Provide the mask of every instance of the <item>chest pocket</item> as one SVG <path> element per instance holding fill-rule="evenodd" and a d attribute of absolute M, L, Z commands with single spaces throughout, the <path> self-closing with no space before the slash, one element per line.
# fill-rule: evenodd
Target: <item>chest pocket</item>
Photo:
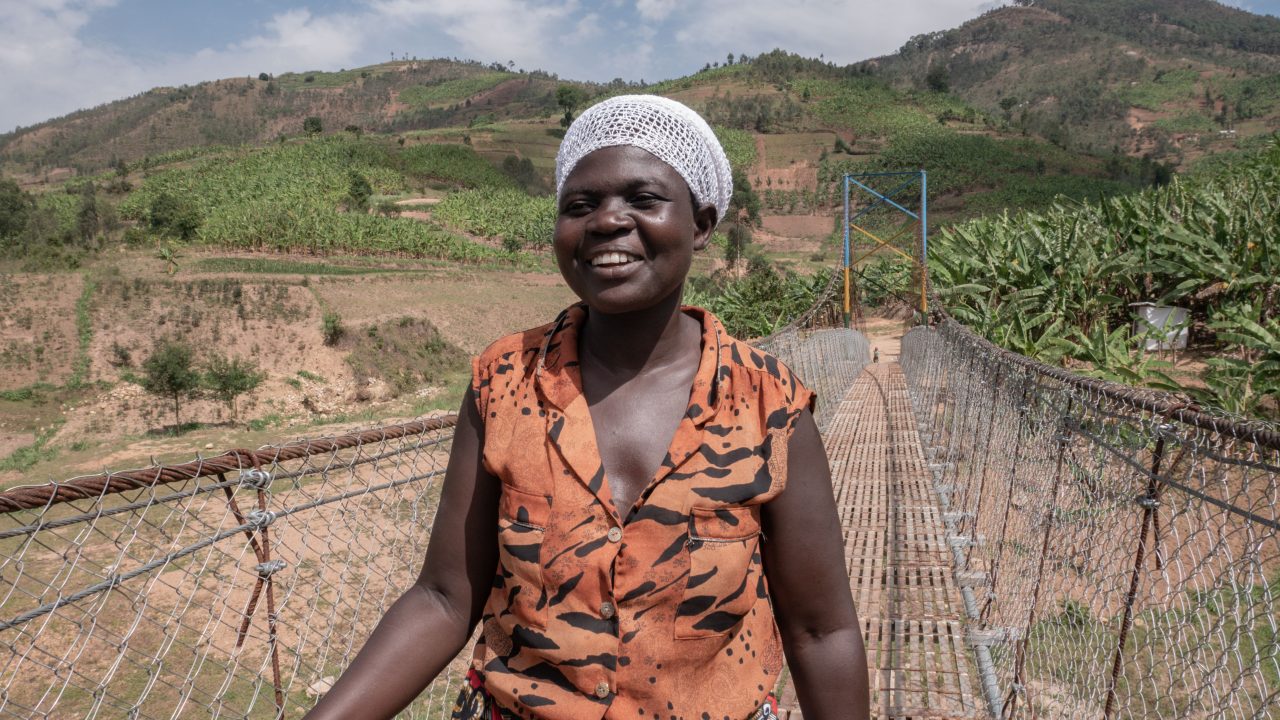
<path fill-rule="evenodd" d="M 732 631 L 752 608 L 759 595 L 761 579 L 759 507 L 692 508 L 690 516 L 688 550 L 690 562 L 690 570 L 683 598 L 677 610 L 675 621 L 675 638 L 696 638 L 723 635 Z"/>
<path fill-rule="evenodd" d="M 505 601 L 505 608 L 492 608 L 497 615 L 512 613 L 518 624 L 544 630 L 547 604 L 546 592 L 542 577 L 542 548 L 546 525 L 550 515 L 550 499 L 546 496 L 523 492 L 504 485 L 501 491 L 498 518 L 499 564 L 494 590 L 500 590 Z"/>

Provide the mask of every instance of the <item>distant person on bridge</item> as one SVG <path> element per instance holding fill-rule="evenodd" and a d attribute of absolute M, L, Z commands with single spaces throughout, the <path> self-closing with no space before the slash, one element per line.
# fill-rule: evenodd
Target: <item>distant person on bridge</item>
<path fill-rule="evenodd" d="M 565 280 L 581 300 L 548 325 L 499 339 L 474 361 L 472 383 L 462 403 L 435 525 L 420 577 L 387 613 L 355 660 L 308 718 L 389 718 L 408 705 L 459 652 L 478 623 L 482 629 L 453 718 L 580 720 L 654 718 L 771 720 L 777 716 L 773 691 L 785 659 L 806 719 L 869 717 L 867 662 L 849 585 L 825 450 L 811 413 L 814 395 L 779 361 L 731 337 L 709 311 L 680 305 L 694 253 L 703 249 L 729 206 L 733 183 L 724 151 L 704 119 L 680 103 L 654 96 L 620 96 L 592 106 L 569 127 L 556 159 L 557 201 L 554 252 Z"/>

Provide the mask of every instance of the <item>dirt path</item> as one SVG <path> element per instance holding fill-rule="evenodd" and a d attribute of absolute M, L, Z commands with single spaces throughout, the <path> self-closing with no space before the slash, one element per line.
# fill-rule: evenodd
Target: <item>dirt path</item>
<path fill-rule="evenodd" d="M 873 348 L 879 349 L 881 362 L 897 362 L 900 356 L 901 340 L 904 334 L 909 328 L 906 321 L 882 317 L 870 316 L 866 318 L 866 326 L 864 332 Z"/>

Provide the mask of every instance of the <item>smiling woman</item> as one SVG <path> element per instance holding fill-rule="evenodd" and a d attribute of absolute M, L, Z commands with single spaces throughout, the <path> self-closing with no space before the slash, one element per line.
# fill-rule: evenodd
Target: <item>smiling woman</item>
<path fill-rule="evenodd" d="M 618 96 L 590 108 L 569 128 L 557 159 L 558 215 L 553 243 L 562 275 L 581 300 L 547 325 L 500 339 L 475 359 L 426 560 L 417 583 L 393 606 L 360 653 L 310 718 L 390 718 L 413 699 L 462 647 L 478 623 L 482 627 L 454 719 L 688 717 L 776 720 L 775 688 L 785 657 L 806 717 L 868 718 L 866 657 L 844 567 L 843 546 L 825 453 L 811 413 L 815 396 L 778 360 L 731 337 L 709 311 L 680 305 L 689 265 L 727 209 L 732 182 L 724 151 L 703 119 L 679 103 L 652 96 Z"/>

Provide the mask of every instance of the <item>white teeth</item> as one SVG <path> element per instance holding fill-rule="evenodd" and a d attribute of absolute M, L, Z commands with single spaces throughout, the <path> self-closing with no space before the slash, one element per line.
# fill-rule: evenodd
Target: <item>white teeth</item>
<path fill-rule="evenodd" d="M 628 263 L 638 259 L 634 256 L 619 252 L 608 252 L 595 257 L 590 260 L 591 266 L 615 265 Z"/>

